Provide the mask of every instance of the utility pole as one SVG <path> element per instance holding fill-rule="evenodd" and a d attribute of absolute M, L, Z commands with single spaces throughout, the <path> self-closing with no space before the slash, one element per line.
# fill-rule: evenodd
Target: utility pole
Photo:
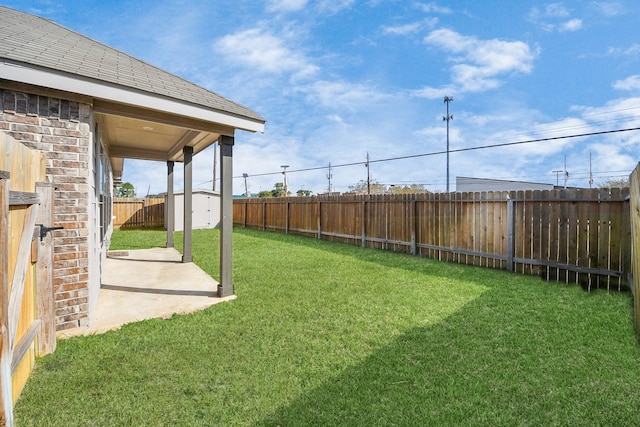
<path fill-rule="evenodd" d="M 591 189 L 593 184 L 594 183 L 592 171 L 592 160 L 591 151 L 590 154 L 590 163 L 589 161 L 590 166 L 589 171 L 590 169 L 590 176 L 589 183 Z"/>
<path fill-rule="evenodd" d="M 288 185 L 286 173 L 286 169 L 290 166 L 288 165 L 281 165 L 281 168 L 283 168 L 283 173 L 282 171 L 283 177 L 284 197 L 288 197 Z"/>
<path fill-rule="evenodd" d="M 446 116 L 443 116 L 443 121 L 446 121 L 446 190 L 447 194 L 450 190 L 449 181 L 449 156 L 450 152 L 449 145 L 449 122 L 453 119 L 453 115 L 449 115 L 449 103 L 453 101 L 453 97 L 445 96 L 444 99 L 444 103 L 446 103 Z"/>
<path fill-rule="evenodd" d="M 369 195 L 371 194 L 370 183 L 370 167 L 369 154 L 367 151 L 367 158 L 365 166 L 366 166 L 367 170 L 367 194 Z"/>
<path fill-rule="evenodd" d="M 332 176 L 332 170 L 331 163 L 329 163 L 327 178 L 328 180 L 328 195 L 330 195 L 332 190 L 331 182 Z"/>
<path fill-rule="evenodd" d="M 564 156 L 564 187 L 566 190 L 567 186 L 567 182 L 569 178 L 569 174 L 566 167 L 566 153 Z"/>
<path fill-rule="evenodd" d="M 247 173 L 243 173 L 242 175 L 244 179 L 245 191 L 245 195 L 246 197 L 250 197 L 249 195 L 247 183 L 247 179 L 248 175 Z"/>

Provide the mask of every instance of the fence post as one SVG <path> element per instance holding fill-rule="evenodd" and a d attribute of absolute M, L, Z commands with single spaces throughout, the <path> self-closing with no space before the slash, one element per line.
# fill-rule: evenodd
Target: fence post
<path fill-rule="evenodd" d="M 514 271 L 514 265 L 513 261 L 514 255 L 514 230 L 515 226 L 514 209 L 514 202 L 507 194 L 507 248 L 506 246 L 507 254 L 507 264 L 506 266 L 508 271 Z"/>
<path fill-rule="evenodd" d="M 321 238 L 322 233 L 322 229 L 321 214 L 322 210 L 321 205 L 322 207 L 322 203 L 319 199 L 318 202 L 318 227 L 317 237 L 319 241 Z"/>
<path fill-rule="evenodd" d="M 266 230 L 266 205 L 267 205 L 266 201 L 264 202 L 263 203 L 262 221 L 263 225 L 262 230 Z"/>
<path fill-rule="evenodd" d="M 640 162 L 629 178 L 630 182 L 630 210 L 631 232 L 631 269 L 630 286 L 633 292 L 634 306 L 634 317 L 636 329 L 636 335 L 640 337 L 640 243 Z"/>
<path fill-rule="evenodd" d="M 362 248 L 366 247 L 366 216 L 367 204 L 366 200 L 363 200 L 362 205 Z"/>
<path fill-rule="evenodd" d="M 411 202 L 411 212 L 413 217 L 413 221 L 411 221 L 411 254 L 415 256 L 417 253 L 417 249 L 416 234 L 418 218 L 417 211 L 417 203 L 415 199 L 416 195 L 412 195 L 413 200 Z"/>
<path fill-rule="evenodd" d="M 244 228 L 247 228 L 247 224 L 248 206 L 248 200 L 244 200 L 243 202 L 244 206 Z"/>
<path fill-rule="evenodd" d="M 285 234 L 289 234 L 290 213 L 290 203 L 288 200 L 286 203 L 285 229 Z"/>
<path fill-rule="evenodd" d="M 56 339 L 53 282 L 52 276 L 53 270 L 53 238 L 50 232 L 43 238 L 41 237 L 38 245 L 36 271 L 36 291 L 37 317 L 42 321 L 37 341 L 38 345 L 38 356 L 42 356 L 48 354 L 53 353 L 56 347 Z M 54 217 L 54 185 L 51 183 L 37 182 L 36 185 L 36 192 L 40 195 L 41 203 L 36 221 L 40 224 L 48 225 L 53 223 Z"/>

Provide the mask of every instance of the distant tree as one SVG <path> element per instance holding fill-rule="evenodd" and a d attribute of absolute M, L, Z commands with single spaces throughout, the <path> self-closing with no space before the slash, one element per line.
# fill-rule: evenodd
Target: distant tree
<path fill-rule="evenodd" d="M 390 185 L 386 191 L 390 194 L 406 194 L 423 193 L 427 193 L 429 192 L 427 188 L 424 184 L 413 184 L 409 185 L 399 186 L 394 185 Z"/>
<path fill-rule="evenodd" d="M 136 195 L 135 189 L 133 185 L 129 182 L 125 182 L 120 186 L 116 188 L 115 193 L 115 197 L 132 198 L 134 198 Z"/>
<path fill-rule="evenodd" d="M 387 192 L 387 187 L 383 184 L 381 184 L 376 181 L 371 181 L 368 189 L 367 181 L 361 179 L 357 184 L 349 186 L 350 192 L 357 194 L 383 194 Z"/>
<path fill-rule="evenodd" d="M 271 190 L 267 190 L 261 191 L 258 193 L 258 197 L 284 197 L 285 194 L 284 189 L 284 185 L 282 182 L 278 182 L 274 184 L 274 188 Z"/>
<path fill-rule="evenodd" d="M 298 197 L 307 197 L 312 195 L 312 191 L 310 190 L 309 190 L 302 189 L 298 190 L 297 193 L 296 193 Z"/>
<path fill-rule="evenodd" d="M 597 187 L 601 188 L 620 188 L 629 187 L 630 183 L 628 178 L 624 178 L 620 179 L 614 179 L 608 180 L 602 183 Z"/>
<path fill-rule="evenodd" d="M 284 185 L 282 182 L 278 182 L 274 184 L 274 188 L 271 192 L 273 197 L 281 197 L 285 196 Z"/>
<path fill-rule="evenodd" d="M 370 194 L 400 194 L 421 193 L 425 193 L 429 192 L 427 188 L 424 184 L 398 185 L 388 185 L 381 184 L 376 181 L 371 181 L 370 186 Z M 350 192 L 357 194 L 368 194 L 367 181 L 361 180 L 356 185 L 349 186 Z"/>

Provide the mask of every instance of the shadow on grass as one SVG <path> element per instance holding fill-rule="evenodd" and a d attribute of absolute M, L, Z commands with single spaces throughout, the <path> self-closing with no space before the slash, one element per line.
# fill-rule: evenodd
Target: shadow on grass
<path fill-rule="evenodd" d="M 640 397 L 640 372 L 637 368 L 640 358 L 635 342 L 630 318 L 619 312 L 626 310 L 630 314 L 630 302 L 622 294 L 588 296 L 576 288 L 561 288 L 543 284 L 543 291 L 519 290 L 512 284 L 497 285 L 437 324 L 412 329 L 357 364 L 339 372 L 319 387 L 306 393 L 263 420 L 260 426 L 295 425 L 426 425 L 639 425 L 640 417 L 634 404 Z"/>

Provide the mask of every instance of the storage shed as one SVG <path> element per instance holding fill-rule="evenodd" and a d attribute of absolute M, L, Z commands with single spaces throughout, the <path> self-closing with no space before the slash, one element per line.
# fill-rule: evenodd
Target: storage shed
<path fill-rule="evenodd" d="M 218 228 L 220 224 L 220 193 L 209 190 L 194 190 L 192 198 L 192 229 Z M 175 231 L 182 231 L 184 228 L 184 192 L 179 192 L 174 195 L 175 217 L 174 227 Z M 169 203 L 165 203 L 166 210 Z M 170 217 L 165 214 L 165 218 Z"/>

